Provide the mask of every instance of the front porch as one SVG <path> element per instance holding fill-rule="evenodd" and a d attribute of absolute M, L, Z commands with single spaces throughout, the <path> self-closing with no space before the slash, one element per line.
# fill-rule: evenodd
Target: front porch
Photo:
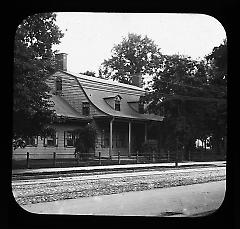
<path fill-rule="evenodd" d="M 102 119 L 95 120 L 95 125 L 97 129 L 97 137 L 95 147 L 95 157 L 101 155 L 101 157 L 110 158 L 117 156 L 120 151 L 121 156 L 130 157 L 136 154 L 137 151 L 140 152 L 142 148 L 143 143 L 148 141 L 148 121 L 131 120 L 116 118 L 112 118 L 110 119 Z"/>

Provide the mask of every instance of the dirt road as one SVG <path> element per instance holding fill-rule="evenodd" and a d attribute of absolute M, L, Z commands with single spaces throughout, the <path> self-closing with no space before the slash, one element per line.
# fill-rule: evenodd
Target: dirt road
<path fill-rule="evenodd" d="M 210 212 L 220 207 L 224 199 L 226 182 L 225 180 L 222 181 L 212 182 L 190 185 L 165 188 L 141 191 L 127 192 L 117 194 L 97 196 L 49 202 L 26 205 L 21 206 L 25 209 L 30 212 L 44 214 L 62 214 L 85 215 L 107 215 L 130 216 L 192 216 L 196 214 L 201 214 L 205 212 Z"/>

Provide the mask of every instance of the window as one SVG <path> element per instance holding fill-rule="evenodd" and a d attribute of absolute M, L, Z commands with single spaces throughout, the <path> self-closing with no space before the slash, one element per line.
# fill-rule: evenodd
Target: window
<path fill-rule="evenodd" d="M 56 90 L 57 92 L 61 92 L 62 90 L 62 78 L 61 77 L 57 77 L 56 82 Z"/>
<path fill-rule="evenodd" d="M 58 140 L 57 133 L 56 131 L 52 131 L 52 133 L 48 135 L 48 136 L 44 138 L 44 146 L 47 147 L 54 147 L 58 146 Z"/>
<path fill-rule="evenodd" d="M 120 102 L 122 98 L 121 99 L 121 95 L 120 97 L 119 95 L 115 97 L 115 105 L 114 109 L 118 111 L 120 111 Z"/>
<path fill-rule="evenodd" d="M 144 104 L 143 103 L 139 103 L 139 113 L 142 114 L 144 113 Z"/>
<path fill-rule="evenodd" d="M 71 131 L 65 131 L 64 134 L 64 147 L 74 147 L 75 141 L 75 136 L 73 132 Z"/>
<path fill-rule="evenodd" d="M 119 99 L 115 99 L 115 110 L 120 111 L 120 100 Z"/>
<path fill-rule="evenodd" d="M 102 148 L 109 147 L 109 131 L 108 131 L 105 129 L 103 129 L 101 133 L 101 146 Z"/>
<path fill-rule="evenodd" d="M 89 102 L 83 102 L 82 105 L 82 114 L 86 116 L 88 116 L 90 113 L 90 106 Z"/>
<path fill-rule="evenodd" d="M 27 137 L 25 140 L 26 146 L 37 146 L 38 144 L 38 137 L 36 136 L 32 136 L 34 137 Z"/>

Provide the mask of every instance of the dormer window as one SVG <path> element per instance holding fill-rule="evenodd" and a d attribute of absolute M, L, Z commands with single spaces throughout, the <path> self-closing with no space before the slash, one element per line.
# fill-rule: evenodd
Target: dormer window
<path fill-rule="evenodd" d="M 88 116 L 90 113 L 90 106 L 89 102 L 83 102 L 82 105 L 82 114 L 86 116 Z"/>
<path fill-rule="evenodd" d="M 57 77 L 56 80 L 56 92 L 62 92 L 62 78 L 61 77 Z"/>
<path fill-rule="evenodd" d="M 114 107 L 116 111 L 120 111 L 120 97 L 118 96 L 116 97 L 115 98 L 115 107 Z"/>
<path fill-rule="evenodd" d="M 120 111 L 121 107 L 119 106 L 121 106 L 121 102 L 122 98 L 120 95 L 113 95 L 103 98 L 108 105 L 113 109 L 117 111 Z"/>

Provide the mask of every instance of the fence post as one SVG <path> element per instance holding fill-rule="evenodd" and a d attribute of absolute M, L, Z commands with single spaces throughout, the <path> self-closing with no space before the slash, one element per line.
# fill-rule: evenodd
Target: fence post
<path fill-rule="evenodd" d="M 29 152 L 27 152 L 27 156 L 26 163 L 27 168 L 29 168 Z"/>
<path fill-rule="evenodd" d="M 101 165 L 101 152 L 99 150 L 99 165 Z"/>
<path fill-rule="evenodd" d="M 136 152 L 136 163 L 138 163 L 138 149 Z"/>
<path fill-rule="evenodd" d="M 53 165 L 55 168 L 56 164 L 56 152 L 53 152 Z"/>
<path fill-rule="evenodd" d="M 178 137 L 177 139 L 176 149 L 175 158 L 175 166 L 178 167 Z"/>
<path fill-rule="evenodd" d="M 118 164 L 120 164 L 120 151 L 118 151 Z"/>
<path fill-rule="evenodd" d="M 178 151 L 176 151 L 175 166 L 178 167 Z"/>
<path fill-rule="evenodd" d="M 152 161 L 154 164 L 155 160 L 155 152 L 156 151 L 152 150 Z"/>

